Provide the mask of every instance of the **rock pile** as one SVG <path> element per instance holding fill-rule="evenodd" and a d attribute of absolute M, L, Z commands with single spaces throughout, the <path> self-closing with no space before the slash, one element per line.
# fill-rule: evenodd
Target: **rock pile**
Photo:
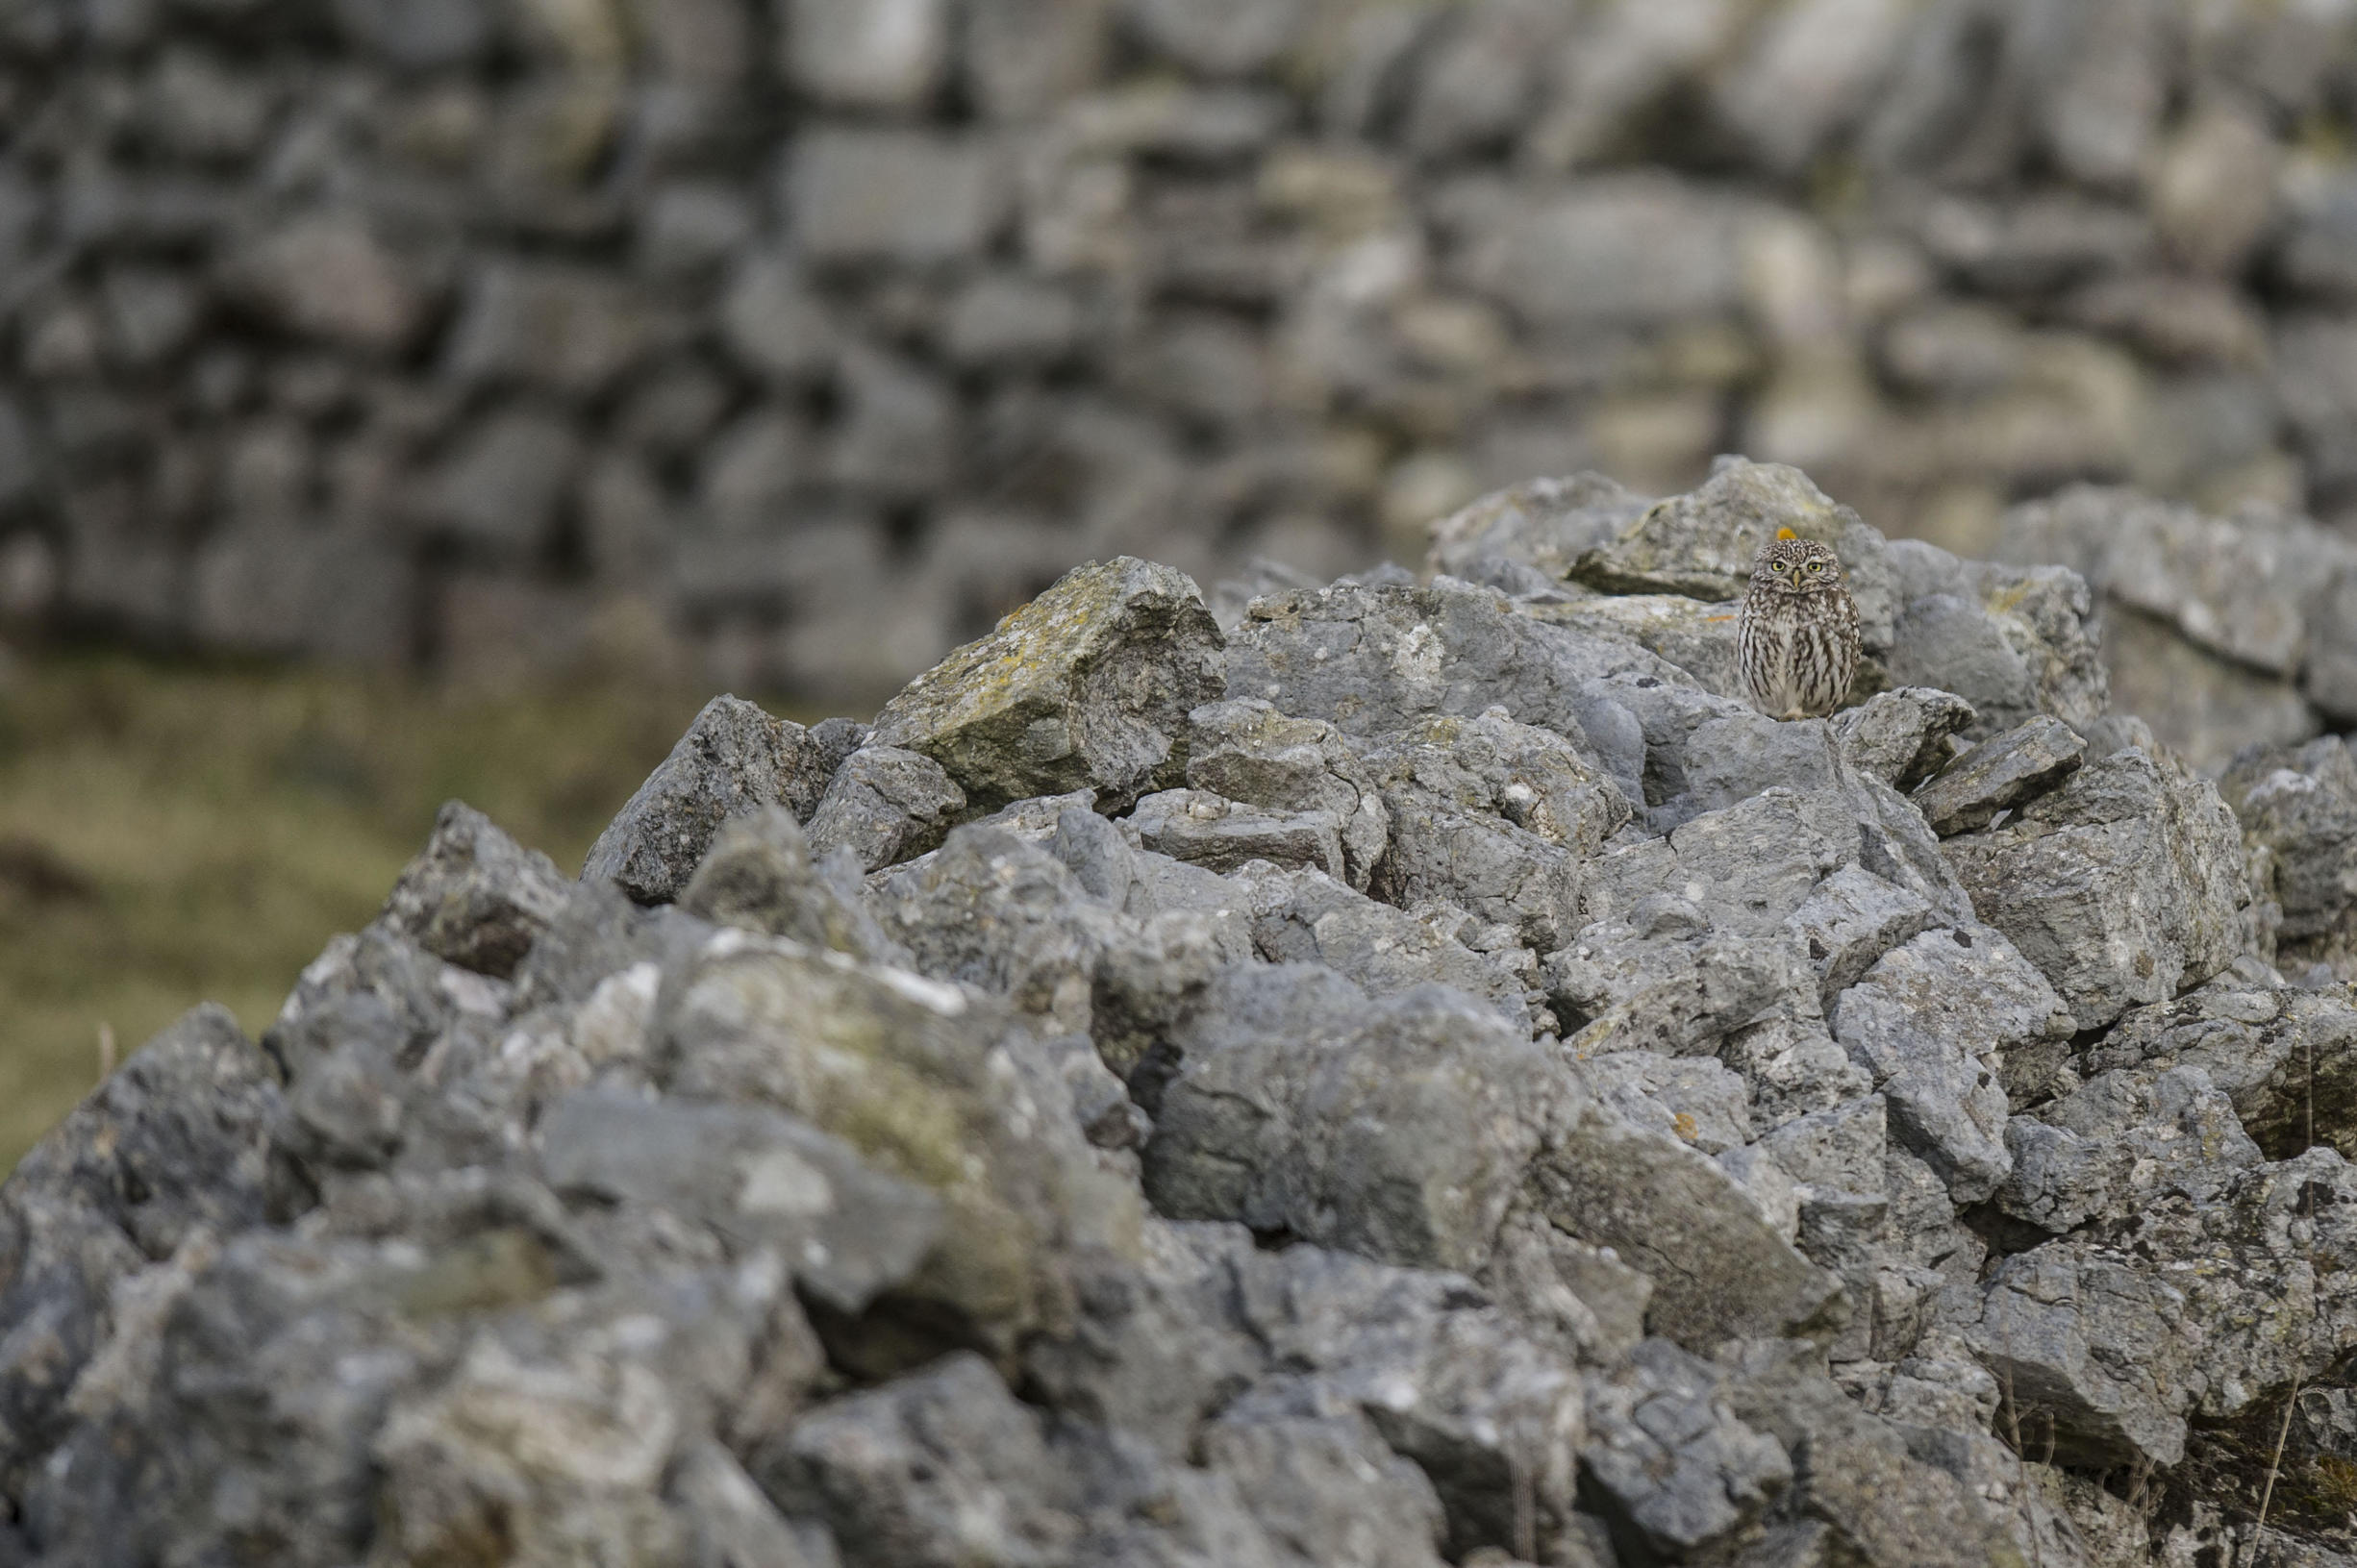
<path fill-rule="evenodd" d="M 1977 565 L 1881 537 L 1791 469 L 1733 462 L 1695 492 L 1641 510 L 1600 480 L 1523 486 L 1458 519 L 1428 585 L 1392 570 L 1252 599 L 1226 630 L 1185 577 L 1131 559 L 1082 568 L 906 689 L 872 725 L 794 726 L 721 697 L 614 822 L 578 883 L 454 804 L 370 926 L 330 943 L 258 1045 L 202 1008 L 135 1056 L 0 1188 L 0 1563 L 613 1564 L 617 1568 L 1463 1565 L 2346 1564 L 2357 1301 L 2357 1001 L 2329 972 L 2349 952 L 2347 854 L 2357 778 L 2339 741 L 2244 759 L 2222 792 L 2109 708 L 2085 584 L 2069 568 Z M 1828 721 L 1774 723 L 1727 696 L 1729 564 L 1774 520 L 1839 544 L 1861 589 L 1869 658 L 1852 705 Z M 2217 1455 L 2269 1444 L 2290 1431 L 2269 1523 Z"/>
<path fill-rule="evenodd" d="M 2357 180 L 2344 150 L 2357 84 L 2357 18 L 2341 0 L 11 0 L 0 27 L 0 618 L 59 613 L 209 645 L 478 665 L 574 658 L 605 610 L 653 610 L 727 681 L 878 697 L 1082 560 L 1152 554 L 1209 581 L 1258 553 L 1327 578 L 1362 565 L 1492 484 L 1593 465 L 1656 493 L 1692 485 L 1723 449 L 1801 463 L 1874 519 L 1980 555 L 2006 502 L 2090 478 L 2223 509 L 2251 495 L 2344 522 L 2357 507 Z"/>

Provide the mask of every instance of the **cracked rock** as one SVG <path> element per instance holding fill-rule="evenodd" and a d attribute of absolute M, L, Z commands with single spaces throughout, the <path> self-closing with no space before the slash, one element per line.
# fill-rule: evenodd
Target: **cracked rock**
<path fill-rule="evenodd" d="M 1126 558 L 1072 571 L 985 637 L 959 650 L 907 688 L 879 714 L 871 743 L 921 752 L 940 763 L 978 809 L 1086 787 L 1115 805 L 1184 782 L 1188 712 L 1221 694 L 1221 636 L 1193 583 L 1175 571 Z"/>
<path fill-rule="evenodd" d="M 2079 1030 L 2101 1028 L 2132 1005 L 2165 1000 L 2220 971 L 2239 954 L 2249 895 L 2240 831 L 2215 788 L 2172 759 L 2132 748 L 2085 764 L 2058 789 L 2029 802 L 2002 826 L 1950 837 L 1941 847 L 1980 910 L 2055 984 Z"/>
<path fill-rule="evenodd" d="M 769 805 L 784 805 L 806 819 L 828 783 L 816 765 L 822 757 L 801 726 L 780 721 L 741 699 L 721 696 L 710 702 L 676 746 L 592 846 L 583 870 L 584 881 L 614 881 L 639 904 L 669 903 L 687 884 L 724 821 Z"/>
<path fill-rule="evenodd" d="M 1994 816 L 2053 788 L 2079 766 L 2087 749 L 2085 741 L 2059 721 L 2043 715 L 2018 728 L 1984 741 L 1960 757 L 1912 797 L 1931 827 L 1943 836 L 1986 827 Z"/>

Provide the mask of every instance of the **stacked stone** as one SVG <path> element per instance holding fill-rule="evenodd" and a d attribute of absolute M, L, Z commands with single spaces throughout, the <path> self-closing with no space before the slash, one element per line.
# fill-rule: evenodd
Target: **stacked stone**
<path fill-rule="evenodd" d="M 1325 578 L 1385 555 L 1412 561 L 1423 525 L 1493 485 L 1592 465 L 1654 493 L 1693 485 L 1718 451 L 1801 462 L 1884 525 L 1983 554 L 2004 504 L 2069 480 L 2124 481 L 2219 511 L 2248 496 L 2340 520 L 2357 507 L 2357 178 L 2341 150 L 2357 87 L 2357 20 L 2334 4 L 2219 6 L 2191 0 L 18 0 L 0 33 L 0 617 L 62 616 L 209 646 L 473 665 L 570 661 L 632 605 L 724 676 L 827 695 L 881 694 L 1079 560 L 1147 550 L 1210 580 L 1257 554 Z"/>
<path fill-rule="evenodd" d="M 1313 1568 L 1962 1567 L 2352 1562 L 2344 1481 L 2357 1450 L 2357 1001 L 2336 977 L 2350 884 L 2302 849 L 2357 822 L 2357 771 L 2344 747 L 2251 760 L 2223 794 L 2108 706 L 2083 584 L 2068 568 L 1978 567 L 1880 535 L 1788 468 L 1731 463 L 1693 494 L 1631 510 L 1606 481 L 1531 485 L 1476 508 L 1450 539 L 1480 578 L 1384 571 L 1251 600 L 1226 633 L 1184 574 L 1131 559 L 1078 569 L 901 691 L 870 724 L 794 725 L 720 697 L 609 827 L 577 883 L 455 803 L 366 929 L 331 941 L 258 1045 L 202 1008 L 132 1058 L 0 1186 L 0 1563 L 606 1563 L 617 1568 Z M 1856 702 L 1831 719 L 1776 723 L 1728 697 L 1724 609 L 1757 533 L 1777 521 L 1844 549 L 1871 660 Z M 1980 650 L 1945 683 L 1866 690 L 1952 646 Z M 2325 971 L 2291 983 L 2269 961 L 2297 942 Z"/>

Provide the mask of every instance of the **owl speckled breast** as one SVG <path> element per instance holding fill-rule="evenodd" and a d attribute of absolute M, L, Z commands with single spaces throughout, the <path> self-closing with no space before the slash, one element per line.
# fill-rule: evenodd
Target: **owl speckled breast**
<path fill-rule="evenodd" d="M 1829 546 L 1784 531 L 1762 549 L 1755 560 L 1741 615 L 1738 655 L 1747 696 L 1760 710 L 1779 719 L 1819 717 L 1834 711 L 1849 689 L 1856 673 L 1860 650 L 1859 617 L 1839 559 Z"/>

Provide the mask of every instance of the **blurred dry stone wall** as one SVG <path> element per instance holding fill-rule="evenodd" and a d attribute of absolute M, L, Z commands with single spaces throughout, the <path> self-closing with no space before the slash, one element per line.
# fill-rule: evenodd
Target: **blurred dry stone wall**
<path fill-rule="evenodd" d="M 2340 527 L 2357 519 L 2357 11 L 2344 0 L 0 0 L 0 612 L 211 647 L 471 666 L 563 663 L 614 626 L 659 626 L 711 676 L 849 701 L 890 688 L 1079 560 L 1145 553 L 1212 580 L 1261 555 L 1316 576 L 1422 554 L 1421 527 L 1494 485 L 1591 466 L 1653 494 L 1695 484 L 1723 450 L 1802 464 L 1883 529 L 1988 554 L 2006 505 L 2085 479 L 2223 510 L 2253 497 Z"/>

